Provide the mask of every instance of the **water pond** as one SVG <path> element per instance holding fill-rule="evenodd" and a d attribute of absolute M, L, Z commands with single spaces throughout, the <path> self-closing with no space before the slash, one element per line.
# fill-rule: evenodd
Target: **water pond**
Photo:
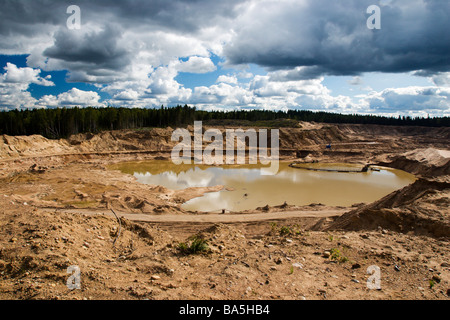
<path fill-rule="evenodd" d="M 261 165 L 234 165 L 214 166 L 187 164 L 176 165 L 167 160 L 153 160 L 149 161 L 120 163 L 113 166 L 112 169 L 118 169 L 125 173 L 134 175 L 140 183 L 158 185 L 177 190 L 192 187 L 204 187 L 220 185 L 226 186 L 222 191 L 206 193 L 183 204 L 182 208 L 193 211 L 215 212 L 224 210 L 235 211 L 241 211 L 269 205 L 280 205 L 285 202 L 294 205 L 305 205 L 316 203 L 334 206 L 346 206 L 363 202 L 367 203 L 375 201 L 392 192 L 413 183 L 416 178 L 412 175 L 400 170 L 376 167 L 376 171 L 346 173 L 308 170 L 289 167 L 289 163 L 281 162 L 277 175 L 261 175 Z M 311 168 L 332 168 L 355 170 L 361 169 L 362 165 L 342 164 L 312 164 Z"/>

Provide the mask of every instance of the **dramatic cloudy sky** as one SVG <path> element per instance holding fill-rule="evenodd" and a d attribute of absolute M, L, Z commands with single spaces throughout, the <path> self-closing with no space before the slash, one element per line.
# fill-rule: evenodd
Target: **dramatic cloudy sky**
<path fill-rule="evenodd" d="M 303 109 L 350 113 L 423 116 L 450 116 L 450 1 L 446 0 L 225 0 L 218 1 L 206 0 L 72 0 L 0 0 L 0 110 L 20 108 L 42 108 L 60 106 L 101 106 L 148 107 L 171 106 L 185 103 L 205 109 L 261 108 L 274 110 Z M 69 29 L 66 22 L 71 16 L 66 10 L 71 4 L 81 8 L 81 29 Z M 368 29 L 367 22 L 371 14 L 366 11 L 370 5 L 377 5 L 381 11 L 381 29 Z"/>

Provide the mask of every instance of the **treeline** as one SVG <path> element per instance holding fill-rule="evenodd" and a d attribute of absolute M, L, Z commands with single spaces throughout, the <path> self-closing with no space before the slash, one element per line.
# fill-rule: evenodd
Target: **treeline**
<path fill-rule="evenodd" d="M 191 124 L 196 120 L 206 121 L 211 120 L 242 120 L 256 122 L 286 119 L 327 123 L 372 124 L 406 126 L 448 127 L 450 123 L 450 117 L 433 118 L 427 117 L 388 117 L 372 115 L 343 114 L 302 110 L 277 111 L 257 110 L 211 111 L 198 110 L 194 107 L 179 105 L 175 107 L 145 108 L 117 108 L 113 107 L 103 108 L 61 108 L 22 110 L 14 110 L 0 113 L 0 134 L 15 135 L 26 135 L 39 134 L 49 138 L 64 138 L 72 134 L 89 132 L 94 133 L 105 130 L 134 129 L 148 127 L 165 127 L 169 126 L 176 127 Z"/>

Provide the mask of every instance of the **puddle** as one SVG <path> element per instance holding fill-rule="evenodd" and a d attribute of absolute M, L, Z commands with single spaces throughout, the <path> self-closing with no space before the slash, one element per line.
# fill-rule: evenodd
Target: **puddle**
<path fill-rule="evenodd" d="M 181 206 L 186 210 L 210 212 L 223 210 L 238 211 L 253 209 L 267 205 L 280 205 L 286 202 L 292 205 L 307 205 L 313 203 L 319 203 L 332 206 L 346 206 L 363 202 L 367 203 L 375 201 L 392 192 L 414 182 L 415 176 L 400 170 L 376 167 L 380 171 L 356 172 L 346 173 L 338 172 L 314 171 L 289 167 L 289 163 L 281 162 L 277 175 L 261 175 L 261 165 L 232 165 L 218 167 L 202 165 L 176 165 L 166 160 L 153 160 L 151 161 L 120 163 L 112 167 L 135 176 L 139 182 L 154 185 L 159 185 L 176 190 L 192 187 L 203 187 L 223 185 L 228 189 L 217 192 L 207 193 L 203 196 L 192 199 Z M 361 165 L 339 164 L 327 164 L 327 168 L 334 168 L 354 170 L 361 169 Z M 316 164 L 317 167 L 324 168 L 324 164 Z"/>

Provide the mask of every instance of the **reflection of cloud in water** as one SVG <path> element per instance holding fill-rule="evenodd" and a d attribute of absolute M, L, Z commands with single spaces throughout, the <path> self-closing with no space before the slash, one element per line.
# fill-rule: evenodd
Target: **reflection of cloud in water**
<path fill-rule="evenodd" d="M 350 205 L 354 203 L 369 202 L 376 200 L 387 194 L 412 182 L 414 177 L 406 173 L 395 170 L 370 171 L 366 173 L 348 173 L 313 171 L 291 168 L 286 165 L 281 165 L 276 175 L 261 175 L 261 168 L 235 167 L 209 167 L 201 169 L 197 167 L 178 173 L 168 171 L 155 175 L 138 173 L 134 174 L 139 182 L 154 185 L 160 185 L 175 190 L 193 187 L 205 187 L 219 185 L 230 187 L 233 191 L 224 191 L 207 193 L 200 197 L 192 199 L 181 206 L 187 210 L 198 211 L 244 210 L 266 205 L 279 205 L 286 202 L 290 204 L 303 205 L 320 202 L 329 205 Z"/>
<path fill-rule="evenodd" d="M 206 170 L 190 170 L 188 171 L 177 174 L 173 172 L 165 172 L 157 175 L 153 175 L 149 173 L 143 174 L 135 173 L 134 175 L 138 181 L 142 183 L 156 185 L 160 185 L 172 189 L 182 189 L 192 187 L 205 187 L 214 185 L 212 180 L 215 180 L 215 174 Z"/>
<path fill-rule="evenodd" d="M 181 206 L 186 210 L 192 210 L 194 211 L 199 210 L 199 206 L 205 211 L 219 211 L 223 209 L 229 209 L 233 201 L 229 201 L 228 197 L 223 197 L 224 193 L 229 191 L 220 191 L 218 192 L 213 192 L 207 193 L 200 197 L 194 198 L 186 202 Z"/>

